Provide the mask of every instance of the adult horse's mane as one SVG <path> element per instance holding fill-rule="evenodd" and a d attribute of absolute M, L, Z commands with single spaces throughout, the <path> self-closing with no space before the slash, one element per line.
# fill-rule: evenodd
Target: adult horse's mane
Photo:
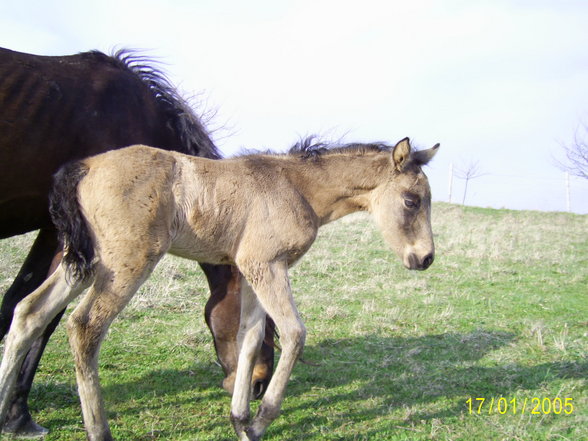
<path fill-rule="evenodd" d="M 136 144 L 152 145 L 165 150 L 213 159 L 221 157 L 191 101 L 182 98 L 164 72 L 162 63 L 145 56 L 145 52 L 121 50 L 107 54 L 95 51 L 63 56 L 48 56 L 29 54 L 0 48 L 0 177 L 0 239 L 39 229 L 38 235 L 21 269 L 1 300 L 0 309 L 0 341 L 10 328 L 16 305 L 42 283 L 59 261 L 63 247 L 51 222 L 48 204 L 53 175 L 64 165 L 105 152 Z M 232 391 L 237 364 L 236 338 L 239 326 L 239 297 L 241 277 L 236 270 L 228 266 L 203 265 L 212 294 L 205 307 L 205 317 L 215 339 L 215 348 L 225 375 L 223 388 Z M 33 377 L 45 345 L 64 312 L 59 312 L 29 353 L 18 380 L 18 391 L 11 405 L 10 418 L 0 432 L 42 436 L 46 431 L 33 421 L 27 403 Z M 255 395 L 259 398 L 265 390 L 273 372 L 273 347 L 263 343 L 253 386 Z M 267 330 L 270 341 L 274 328 L 269 320 Z"/>
<path fill-rule="evenodd" d="M 211 140 L 209 134 L 193 111 L 188 102 L 180 95 L 161 69 L 157 65 L 157 61 L 127 49 L 120 49 L 110 57 L 98 51 L 90 51 L 87 55 L 108 60 L 118 68 L 129 71 L 139 78 L 153 93 L 161 109 L 168 119 L 167 124 L 170 130 L 180 135 L 182 145 L 177 149 L 183 153 L 194 155 L 202 155 L 214 159 L 221 159 L 221 154 Z M 200 152 L 198 146 L 205 146 L 207 152 Z"/>

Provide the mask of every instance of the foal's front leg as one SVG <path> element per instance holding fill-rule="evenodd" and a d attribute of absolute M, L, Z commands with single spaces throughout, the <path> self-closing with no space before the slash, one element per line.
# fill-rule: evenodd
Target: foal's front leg
<path fill-rule="evenodd" d="M 260 263 L 252 261 L 236 262 L 253 289 L 261 306 L 274 320 L 279 332 L 282 351 L 277 367 L 256 415 L 250 425 L 240 432 L 240 427 L 235 427 L 241 440 L 255 441 L 260 439 L 267 428 L 275 418 L 279 415 L 287 384 L 294 366 L 303 349 L 306 333 L 304 325 L 295 306 L 291 291 L 288 275 L 288 267 L 286 261 L 279 261 L 268 263 Z M 250 383 L 249 363 L 241 364 L 241 355 L 239 361 L 235 393 L 245 394 Z M 244 398 L 238 398 L 234 396 L 232 404 L 232 413 L 233 419 L 242 408 L 237 408 L 235 404 L 243 405 Z M 245 345 L 240 351 L 246 350 Z"/>
<path fill-rule="evenodd" d="M 242 282 L 241 287 L 241 309 L 239 330 L 237 335 L 238 351 L 238 360 L 235 378 L 235 385 L 231 405 L 231 420 L 236 431 L 242 440 L 248 440 L 245 433 L 246 429 L 250 422 L 251 382 L 255 361 L 263 340 L 265 324 L 265 312 L 259 303 L 253 291 L 247 282 Z"/>

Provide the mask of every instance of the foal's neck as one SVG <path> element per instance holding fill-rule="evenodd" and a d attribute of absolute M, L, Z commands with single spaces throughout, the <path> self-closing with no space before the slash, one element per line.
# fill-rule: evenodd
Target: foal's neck
<path fill-rule="evenodd" d="M 369 209 L 371 192 L 391 174 L 389 153 L 368 153 L 361 155 L 333 154 L 326 154 L 315 160 L 294 161 L 288 171 L 289 177 L 310 204 L 319 218 L 322 225 L 331 222 L 351 213 L 359 211 L 365 211 Z"/>

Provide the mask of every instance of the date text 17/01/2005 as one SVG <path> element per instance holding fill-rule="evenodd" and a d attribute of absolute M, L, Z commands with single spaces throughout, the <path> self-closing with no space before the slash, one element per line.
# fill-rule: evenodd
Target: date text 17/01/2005
<path fill-rule="evenodd" d="M 550 414 L 561 415 L 571 415 L 574 411 L 573 398 L 562 398 L 558 397 L 554 398 L 538 398 L 538 397 L 519 399 L 515 397 L 508 399 L 504 397 L 496 398 L 470 398 L 466 400 L 469 414 L 503 414 L 523 414 L 546 415 Z"/>

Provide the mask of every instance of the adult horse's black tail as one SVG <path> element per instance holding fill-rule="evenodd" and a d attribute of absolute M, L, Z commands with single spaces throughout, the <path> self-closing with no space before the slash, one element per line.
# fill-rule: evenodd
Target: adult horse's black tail
<path fill-rule="evenodd" d="M 89 169 L 81 162 L 74 162 L 64 165 L 54 176 L 54 183 L 50 198 L 50 212 L 53 222 L 57 229 L 65 249 L 63 260 L 69 275 L 76 280 L 83 281 L 92 275 L 94 268 L 94 243 L 87 223 L 82 213 L 78 199 L 78 185 L 87 173 Z"/>

